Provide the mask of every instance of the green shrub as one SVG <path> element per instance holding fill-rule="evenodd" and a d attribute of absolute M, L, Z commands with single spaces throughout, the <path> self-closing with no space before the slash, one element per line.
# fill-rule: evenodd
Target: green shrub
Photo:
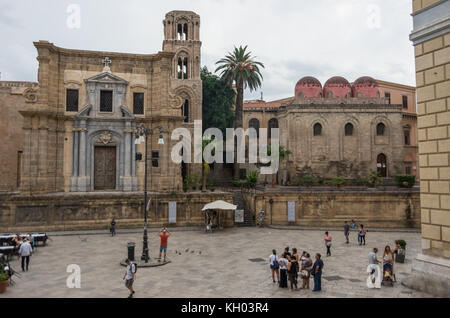
<path fill-rule="evenodd" d="M 376 171 L 372 171 L 368 177 L 367 178 L 367 182 L 369 186 L 374 187 L 381 182 L 381 178 L 380 174 Z"/>
<path fill-rule="evenodd" d="M 305 175 L 301 177 L 301 179 L 300 184 L 304 186 L 313 186 L 317 184 L 318 183 L 317 179 L 314 176 L 310 175 Z"/>
<path fill-rule="evenodd" d="M 415 175 L 401 174 L 397 174 L 396 177 L 397 184 L 401 187 L 409 188 L 413 187 L 415 183 L 416 177 Z"/>
<path fill-rule="evenodd" d="M 250 188 L 254 188 L 256 185 L 258 181 L 258 171 L 256 170 L 254 170 L 252 171 L 246 175 L 246 186 Z"/>
<path fill-rule="evenodd" d="M 232 183 L 234 187 L 243 187 L 245 184 L 245 182 L 240 180 L 233 180 Z"/>
<path fill-rule="evenodd" d="M 344 178 L 340 177 L 336 177 L 330 180 L 326 180 L 325 179 L 324 184 L 331 186 L 334 186 L 339 187 L 343 185 L 345 185 L 346 181 Z"/>

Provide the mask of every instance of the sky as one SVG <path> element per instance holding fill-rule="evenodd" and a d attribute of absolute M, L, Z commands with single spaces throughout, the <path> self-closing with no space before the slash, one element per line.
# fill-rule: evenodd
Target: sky
<path fill-rule="evenodd" d="M 164 1 L 148 0 L 0 0 L 0 35 L 2 46 L 0 52 L 0 64 L 1 80 L 16 81 L 36 81 L 38 66 L 33 41 L 46 40 L 64 48 L 150 54 L 162 50 L 163 32 L 162 22 L 166 13 L 173 10 L 188 10 L 196 12 L 201 18 L 202 62 L 211 71 L 215 71 L 215 63 L 235 46 L 247 45 L 257 60 L 264 63 L 263 75 L 264 79 L 261 89 L 253 92 L 245 91 L 246 100 L 260 98 L 262 92 L 266 101 L 294 96 L 295 83 L 304 76 L 315 76 L 324 84 L 329 77 L 340 75 L 352 82 L 361 76 L 371 76 L 377 79 L 415 86 L 414 59 L 414 50 L 409 38 L 412 28 L 412 0 L 168 0 Z"/>

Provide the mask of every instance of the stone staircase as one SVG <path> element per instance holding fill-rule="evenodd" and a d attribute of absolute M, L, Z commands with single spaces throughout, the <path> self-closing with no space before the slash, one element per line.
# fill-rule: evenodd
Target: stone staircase
<path fill-rule="evenodd" d="M 238 227 L 251 227 L 255 225 L 255 223 L 244 198 L 241 190 L 234 190 L 233 192 L 233 196 L 234 204 L 238 206 L 238 210 L 244 210 L 244 222 L 242 223 L 236 223 L 237 228 Z"/>

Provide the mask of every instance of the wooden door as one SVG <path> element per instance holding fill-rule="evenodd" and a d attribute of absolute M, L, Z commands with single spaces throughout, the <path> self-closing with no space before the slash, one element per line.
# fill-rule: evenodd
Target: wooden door
<path fill-rule="evenodd" d="M 116 147 L 105 147 L 99 146 L 95 147 L 94 156 L 94 190 L 116 190 Z"/>

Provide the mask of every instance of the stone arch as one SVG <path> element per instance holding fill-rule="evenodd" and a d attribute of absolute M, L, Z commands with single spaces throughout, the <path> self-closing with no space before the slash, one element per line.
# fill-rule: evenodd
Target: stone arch
<path fill-rule="evenodd" d="M 321 136 L 326 136 L 327 128 L 327 120 L 322 117 L 318 118 L 317 118 L 311 121 L 309 125 L 311 133 L 311 136 L 315 137 L 314 136 L 314 127 L 316 124 L 320 124 L 322 127 L 322 132 Z"/>
<path fill-rule="evenodd" d="M 190 69 L 191 61 L 191 57 L 188 49 L 184 47 L 180 47 L 175 53 L 175 55 L 173 61 L 173 66 L 174 74 L 175 78 L 182 79 L 188 79 L 192 77 L 191 68 Z"/>
<path fill-rule="evenodd" d="M 185 85 L 181 86 L 180 86 L 175 89 L 175 93 L 176 95 L 181 97 L 183 101 L 181 108 L 181 116 L 185 117 L 185 122 L 192 122 L 193 115 L 194 113 L 194 108 L 196 104 L 197 106 L 197 100 L 196 95 L 194 91 L 191 87 Z"/>
<path fill-rule="evenodd" d="M 377 117 L 373 119 L 371 123 L 371 127 L 372 131 L 375 136 L 378 136 L 377 131 L 377 127 L 379 124 L 383 124 L 385 127 L 383 136 L 390 136 L 390 132 L 392 124 L 388 118 L 384 116 L 377 116 Z"/>
<path fill-rule="evenodd" d="M 268 138 L 271 138 L 271 129 L 274 128 L 279 128 L 279 122 L 277 118 L 271 118 L 268 122 Z"/>
<path fill-rule="evenodd" d="M 249 120 L 248 127 L 249 128 L 254 128 L 256 131 L 258 139 L 259 137 L 260 121 L 256 118 L 252 118 Z"/>

